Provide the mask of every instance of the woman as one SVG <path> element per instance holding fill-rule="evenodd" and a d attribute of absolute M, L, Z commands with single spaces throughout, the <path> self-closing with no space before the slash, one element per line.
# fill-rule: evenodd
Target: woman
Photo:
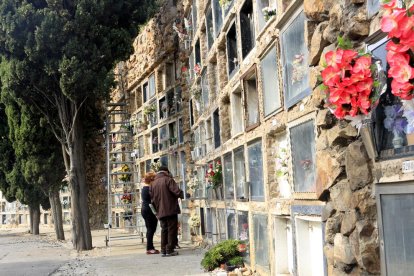
<path fill-rule="evenodd" d="M 151 199 L 149 191 L 156 173 L 150 172 L 145 175 L 144 182 L 141 192 L 142 205 L 141 212 L 143 218 L 144 218 L 147 231 L 146 233 L 147 245 L 147 254 L 158 254 L 161 252 L 155 249 L 153 244 L 153 240 L 154 234 L 156 230 L 158 221 L 156 217 L 153 213 L 149 206 Z"/>

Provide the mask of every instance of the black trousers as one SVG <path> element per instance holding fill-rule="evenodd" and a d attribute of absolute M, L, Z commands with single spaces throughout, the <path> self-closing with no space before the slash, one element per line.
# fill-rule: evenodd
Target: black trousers
<path fill-rule="evenodd" d="M 145 221 L 145 225 L 147 230 L 146 234 L 147 244 L 147 251 L 150 250 L 155 249 L 153 243 L 153 238 L 156 231 L 158 220 L 149 207 L 144 207 L 141 209 L 141 213 Z"/>
<path fill-rule="evenodd" d="M 166 217 L 160 218 L 161 234 L 161 252 L 164 253 L 170 253 L 174 251 L 174 249 L 178 242 L 177 238 L 178 230 L 178 215 L 174 215 Z"/>

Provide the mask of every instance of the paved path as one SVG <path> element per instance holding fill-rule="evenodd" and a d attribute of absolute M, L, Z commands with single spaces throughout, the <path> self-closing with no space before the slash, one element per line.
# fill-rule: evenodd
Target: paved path
<path fill-rule="evenodd" d="M 180 255 L 171 257 L 161 257 L 161 255 L 146 255 L 145 245 L 139 240 L 114 241 L 110 247 L 105 247 L 104 239 L 106 232 L 102 230 L 92 232 L 94 249 L 90 251 L 79 253 L 71 249 L 71 244 L 67 241 L 61 242 L 53 241 L 53 234 L 52 229 L 38 237 L 27 234 L 21 231 L 0 229 L 0 275 L 11 275 L 15 276 L 26 275 L 34 276 L 41 275 L 62 276 L 75 275 L 106 276 L 126 276 L 130 275 L 155 276 L 161 275 L 165 276 L 204 275 L 211 275 L 202 271 L 200 264 L 203 254 L 202 250 L 193 248 L 190 244 L 181 243 L 182 249 L 178 250 Z M 70 237 L 70 233 L 65 233 L 66 237 Z M 159 242 L 154 245 L 159 248 Z"/>
<path fill-rule="evenodd" d="M 13 233 L 9 233 L 4 231 L 0 231 L 0 275 L 11 275 L 16 276 L 25 275 L 38 276 L 48 275 L 70 260 L 70 251 L 57 242 L 51 242 L 44 240 L 45 236 L 36 237 L 36 236 Z"/>

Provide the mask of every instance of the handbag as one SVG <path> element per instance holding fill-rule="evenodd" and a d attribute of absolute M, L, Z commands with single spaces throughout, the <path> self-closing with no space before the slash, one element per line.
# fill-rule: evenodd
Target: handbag
<path fill-rule="evenodd" d="M 149 206 L 151 210 L 154 215 L 157 215 L 157 211 L 155 207 L 151 202 L 149 205 Z"/>

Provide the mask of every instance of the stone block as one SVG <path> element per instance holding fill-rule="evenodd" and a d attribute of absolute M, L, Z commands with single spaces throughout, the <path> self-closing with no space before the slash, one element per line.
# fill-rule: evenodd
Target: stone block
<path fill-rule="evenodd" d="M 312 103 L 313 107 L 323 109 L 324 107 L 323 108 L 325 101 L 326 95 L 324 91 L 317 86 L 313 91 L 312 94 Z"/>
<path fill-rule="evenodd" d="M 312 66 L 314 67 L 309 67 L 309 87 L 312 89 L 314 89 L 318 84 L 319 83 L 318 78 L 320 76 L 322 68 L 318 66 Z"/>
<path fill-rule="evenodd" d="M 349 236 L 354 229 L 355 228 L 358 216 L 356 211 L 353 208 L 352 210 L 345 212 L 341 225 L 341 233 L 346 236 Z"/>
<path fill-rule="evenodd" d="M 380 262 L 378 232 L 378 230 L 375 225 L 375 220 L 372 221 L 368 220 L 361 220 L 356 223 L 355 229 L 350 236 L 350 242 L 353 254 L 355 255 L 359 266 L 371 274 L 380 274 Z"/>
<path fill-rule="evenodd" d="M 377 215 L 375 196 L 372 189 L 370 185 L 367 186 L 354 192 L 353 192 L 352 196 L 351 203 L 352 208 L 357 208 L 362 217 L 366 219 L 372 219 L 372 220 L 376 219 Z"/>
<path fill-rule="evenodd" d="M 332 126 L 335 121 L 335 120 L 333 115 L 329 109 L 322 109 L 324 110 L 319 110 L 316 119 L 316 126 L 318 127 L 327 128 Z"/>
<path fill-rule="evenodd" d="M 326 132 L 324 131 L 323 130 L 317 139 L 316 144 L 316 151 L 319 151 L 324 150 L 328 148 L 328 144 Z"/>
<path fill-rule="evenodd" d="M 330 201 L 323 207 L 321 217 L 322 221 L 324 222 L 329 218 L 335 213 L 335 208 L 334 210 L 333 205 L 331 201 Z"/>
<path fill-rule="evenodd" d="M 329 265 L 333 265 L 334 263 L 334 246 L 330 244 L 325 244 L 324 249 L 324 254 L 326 258 L 328 266 Z"/>
<path fill-rule="evenodd" d="M 323 21 L 327 16 L 327 11 L 325 10 L 323 0 L 304 0 L 304 11 L 306 15 L 310 20 L 319 21 Z"/>
<path fill-rule="evenodd" d="M 343 169 L 337 161 L 337 160 L 330 155 L 330 152 L 325 150 L 326 151 L 320 151 L 316 153 L 316 193 L 318 198 L 322 196 L 335 182 L 338 176 L 342 173 Z"/>
<path fill-rule="evenodd" d="M 323 33 L 325 29 L 328 25 L 328 22 L 323 22 L 318 25 L 313 33 L 311 40 L 310 48 L 309 53 L 309 64 L 312 66 L 318 64 L 321 55 L 323 50 L 330 43 L 323 37 Z"/>
<path fill-rule="evenodd" d="M 341 213 L 336 213 L 335 215 L 327 220 L 325 226 L 325 241 L 332 244 L 334 243 L 334 239 L 336 234 L 340 232 L 341 222 L 342 222 L 343 214 Z"/>
<path fill-rule="evenodd" d="M 330 195 L 333 205 L 334 209 L 338 211 L 343 211 L 343 212 L 347 211 L 351 209 L 352 193 L 351 189 L 350 189 L 348 181 L 345 179 L 340 181 L 333 186 L 329 189 L 330 193 Z"/>
<path fill-rule="evenodd" d="M 356 190 L 362 188 L 367 184 L 372 182 L 372 172 L 370 166 L 370 160 L 367 154 L 364 146 L 361 141 L 356 141 L 348 146 L 347 151 L 345 157 L 346 171 L 352 190 Z"/>
<path fill-rule="evenodd" d="M 355 138 L 358 134 L 357 129 L 349 124 L 348 124 L 344 127 L 337 125 L 327 131 L 328 144 L 331 146 L 337 145 L 341 145 L 346 146 L 348 140 Z"/>
<path fill-rule="evenodd" d="M 337 263 L 337 262 L 342 263 L 349 265 L 357 263 L 355 257 L 352 252 L 348 237 L 342 235 L 342 234 L 338 233 L 335 235 L 334 242 L 334 262 Z"/>

